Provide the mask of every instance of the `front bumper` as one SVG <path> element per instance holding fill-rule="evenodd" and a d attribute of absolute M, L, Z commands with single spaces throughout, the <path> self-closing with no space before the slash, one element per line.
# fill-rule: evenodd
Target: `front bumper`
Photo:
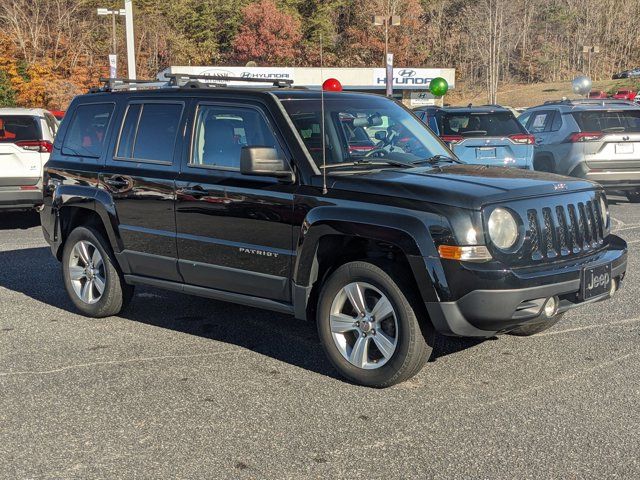
<path fill-rule="evenodd" d="M 512 329 L 519 326 L 540 321 L 544 302 L 548 297 L 557 296 L 560 300 L 558 314 L 585 304 L 610 299 L 609 294 L 582 302 L 580 295 L 582 271 L 585 267 L 611 263 L 612 278 L 616 279 L 619 288 L 625 275 L 627 263 L 627 249 L 626 242 L 618 237 L 611 235 L 609 248 L 572 264 L 549 264 L 546 269 L 523 273 L 507 272 L 493 272 L 514 279 L 511 283 L 517 284 L 518 288 L 500 288 L 505 282 L 496 282 L 498 289 L 482 288 L 470 291 L 454 301 L 436 302 L 426 302 L 426 306 L 432 322 L 437 331 L 446 335 L 476 337 L 489 337 Z M 478 286 L 487 287 L 486 271 L 478 276 Z"/>

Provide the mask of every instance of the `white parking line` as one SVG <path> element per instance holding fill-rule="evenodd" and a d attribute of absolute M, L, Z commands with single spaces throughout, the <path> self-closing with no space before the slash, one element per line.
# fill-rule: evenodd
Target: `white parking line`
<path fill-rule="evenodd" d="M 625 319 L 623 320 L 586 326 L 567 329 L 561 330 L 544 332 L 536 335 L 532 337 L 532 338 L 569 333 L 587 330 L 599 328 L 603 328 L 611 326 L 614 327 L 623 326 L 629 324 L 640 322 L 640 316 L 635 318 Z"/>
<path fill-rule="evenodd" d="M 224 351 L 189 355 L 172 355 L 149 357 L 142 357 L 118 360 L 69 365 L 54 369 L 38 371 L 0 372 L 0 377 L 31 375 L 43 375 L 59 373 L 74 369 L 92 367 L 97 366 L 114 365 L 141 362 L 155 361 L 169 359 L 184 359 L 202 357 L 208 357 L 234 353 L 238 353 L 238 350 L 222 350 Z"/>

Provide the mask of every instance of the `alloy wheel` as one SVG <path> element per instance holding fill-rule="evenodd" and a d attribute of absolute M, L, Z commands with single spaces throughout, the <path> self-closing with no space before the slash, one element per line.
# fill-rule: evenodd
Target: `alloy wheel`
<path fill-rule="evenodd" d="M 97 247 L 87 240 L 81 240 L 74 245 L 70 256 L 68 265 L 71 284 L 76 295 L 84 302 L 88 304 L 93 304 L 98 302 L 104 293 L 106 281 L 105 267 L 103 258 Z"/>
<path fill-rule="evenodd" d="M 362 282 L 352 282 L 343 287 L 336 295 L 332 303 L 330 313 L 330 321 L 331 333 L 335 344 L 342 356 L 354 366 L 364 369 L 373 369 L 380 368 L 390 360 L 396 350 L 398 341 L 398 323 L 396 313 L 389 299 L 377 288 L 370 284 Z"/>

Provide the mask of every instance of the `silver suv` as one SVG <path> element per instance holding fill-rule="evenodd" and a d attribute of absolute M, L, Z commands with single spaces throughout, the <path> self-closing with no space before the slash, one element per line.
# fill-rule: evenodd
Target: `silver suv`
<path fill-rule="evenodd" d="M 529 109 L 517 119 L 535 138 L 534 169 L 593 180 L 610 190 L 623 190 L 630 202 L 640 202 L 640 106 L 632 102 L 620 100 L 602 100 L 572 100 L 557 102 L 551 102 Z"/>

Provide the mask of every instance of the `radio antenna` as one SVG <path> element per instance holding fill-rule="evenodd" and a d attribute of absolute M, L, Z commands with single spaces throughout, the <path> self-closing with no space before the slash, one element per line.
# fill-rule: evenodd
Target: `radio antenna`
<path fill-rule="evenodd" d="M 320 55 L 321 95 L 321 125 L 322 147 L 322 179 L 323 185 L 322 192 L 325 196 L 328 192 L 326 178 L 326 147 L 325 124 L 325 115 L 324 92 L 324 88 L 323 84 L 324 80 L 323 71 L 323 35 L 321 31 L 320 36 Z"/>

